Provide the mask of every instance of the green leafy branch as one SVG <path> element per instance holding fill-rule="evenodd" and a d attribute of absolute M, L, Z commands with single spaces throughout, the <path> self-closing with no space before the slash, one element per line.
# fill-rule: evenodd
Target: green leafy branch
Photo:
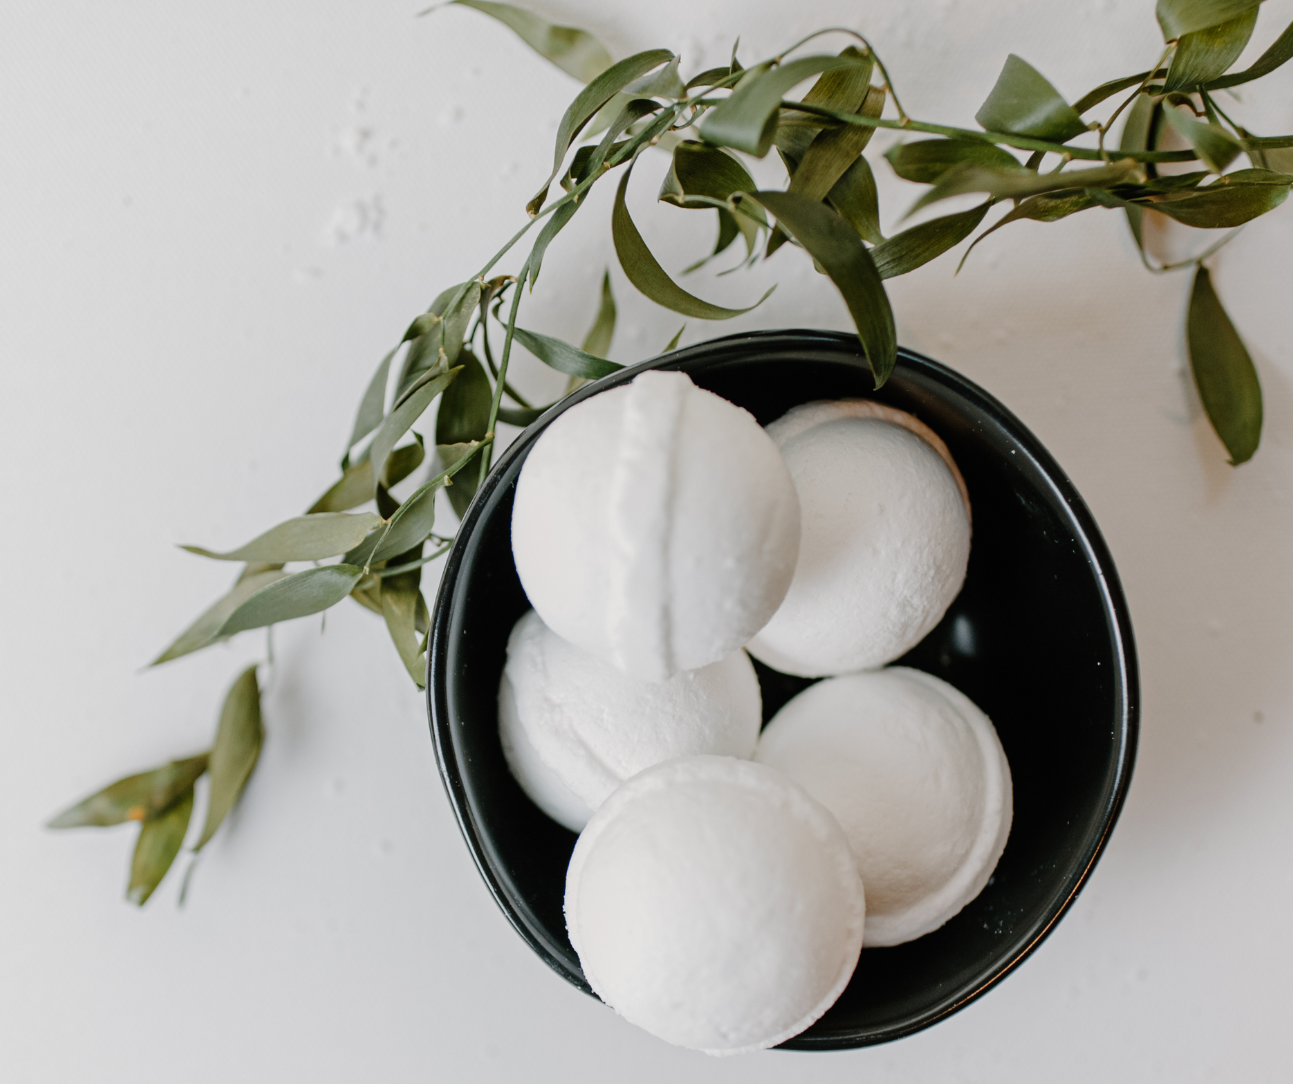
<path fill-rule="evenodd" d="M 518 324 L 521 303 L 538 282 L 547 250 L 603 178 L 618 171 L 609 231 L 625 278 L 648 299 L 689 319 L 725 320 L 750 311 L 769 295 L 737 307 L 720 306 L 685 289 L 652 253 L 628 210 L 627 192 L 637 161 L 653 149 L 671 158 L 657 199 L 679 210 L 713 213 L 718 233 L 712 250 L 682 273 L 692 272 L 742 242 L 738 271 L 787 247 L 801 249 L 844 299 L 878 388 L 893 371 L 897 350 L 894 317 L 883 281 L 923 266 L 968 239 L 999 203 L 1008 207 L 965 251 L 1014 221 L 1055 222 L 1095 208 L 1124 213 L 1143 263 L 1155 273 L 1194 267 L 1186 330 L 1193 373 L 1207 416 L 1236 465 L 1255 454 L 1263 425 L 1261 391 L 1251 357 L 1222 306 L 1205 262 L 1244 225 L 1280 206 L 1293 186 L 1293 136 L 1258 136 L 1230 117 L 1216 94 L 1261 78 L 1293 58 L 1292 25 L 1246 70 L 1230 71 L 1255 31 L 1260 0 L 1157 0 L 1165 48 L 1147 70 L 1108 81 L 1070 105 L 1038 70 L 1011 54 L 969 130 L 912 118 L 900 103 L 890 72 L 868 39 L 850 30 L 823 30 L 748 68 L 736 58 L 684 80 L 674 51 L 654 48 L 616 62 L 595 37 L 502 2 L 449 0 L 504 23 L 536 51 L 584 84 L 560 119 L 549 172 L 527 205 L 525 223 L 470 279 L 443 290 L 382 359 L 365 387 L 334 483 L 305 511 L 228 552 L 185 546 L 200 557 L 243 563 L 235 583 L 153 661 L 157 666 L 253 629 L 320 613 L 348 598 L 381 616 L 404 667 L 418 687 L 424 685 L 430 614 L 421 584 L 422 569 L 445 553 L 453 538 L 435 533 L 439 492 L 461 518 L 490 466 L 498 423 L 527 426 L 555 404 L 531 404 L 507 379 L 516 345 L 567 377 L 566 394 L 621 367 L 609 359 L 617 308 L 605 274 L 593 323 L 579 346 Z M 196 851 L 207 843 L 248 782 L 263 738 L 254 666 L 230 690 L 211 751 L 115 783 L 52 820 L 54 828 L 142 821 L 128 895 L 142 905 L 181 850 L 199 776 L 210 776 L 209 811 Z M 954 196 L 982 196 L 973 206 L 883 234 L 869 141 L 880 127 L 922 137 L 893 144 L 883 156 L 897 177 L 925 188 L 903 218 Z M 1145 225 L 1152 214 L 1191 229 L 1230 231 L 1187 261 L 1157 264 L 1145 249 Z M 742 157 L 774 152 L 785 170 L 784 189 L 759 189 Z M 420 423 L 434 405 L 434 475 L 400 499 L 393 494 L 429 457 Z M 853 39 L 840 53 L 793 55 L 828 32 Z M 533 243 L 512 274 L 494 272 L 528 234 Z M 1103 120 L 1087 116 L 1114 98 Z M 1225 172 L 1242 155 L 1249 166 Z M 1169 136 L 1187 149 L 1164 148 Z"/>

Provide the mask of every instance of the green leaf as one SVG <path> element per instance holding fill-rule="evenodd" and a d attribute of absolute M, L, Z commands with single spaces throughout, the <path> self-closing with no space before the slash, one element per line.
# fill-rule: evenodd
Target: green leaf
<path fill-rule="evenodd" d="M 468 7 L 490 16 L 510 28 L 538 54 L 586 84 L 612 65 L 612 59 L 608 51 L 595 37 L 581 29 L 551 24 L 529 11 L 508 4 L 479 0 L 449 0 L 450 4 Z"/>
<path fill-rule="evenodd" d="M 347 451 L 377 427 L 383 418 L 386 389 L 391 361 L 399 347 L 388 353 L 379 364 L 368 386 L 358 409 L 353 429 L 347 445 Z"/>
<path fill-rule="evenodd" d="M 1236 173 L 1197 190 L 1194 194 L 1174 199 L 1170 198 L 1141 204 L 1147 208 L 1166 215 L 1186 225 L 1198 228 L 1232 228 L 1243 224 L 1279 206 L 1288 197 L 1290 178 L 1281 183 L 1235 183 L 1230 180 Z"/>
<path fill-rule="evenodd" d="M 420 544 L 433 530 L 435 519 L 435 495 L 437 490 L 443 487 L 468 464 L 483 445 L 479 441 L 459 444 L 438 446 L 438 450 L 444 470 L 418 488 L 395 511 L 386 530 L 374 533 L 369 539 L 345 556 L 346 563 L 358 566 L 369 565 L 397 556 Z"/>
<path fill-rule="evenodd" d="M 1021 163 L 1004 149 L 991 143 L 961 139 L 935 138 L 897 144 L 884 153 L 895 173 L 903 179 L 919 183 L 931 184 L 936 182 L 953 166 L 966 162 L 1003 170 L 1022 169 Z"/>
<path fill-rule="evenodd" d="M 674 335 L 661 352 L 662 354 L 670 352 L 677 348 L 680 339 L 686 328 L 685 322 Z"/>
<path fill-rule="evenodd" d="M 346 564 L 337 564 L 303 571 L 284 577 L 259 589 L 239 605 L 225 621 L 218 632 L 221 637 L 231 636 L 238 632 L 261 627 L 321 612 L 345 598 L 363 574 L 364 569 Z"/>
<path fill-rule="evenodd" d="M 433 400 L 451 384 L 460 371 L 460 367 L 436 374 L 433 370 L 423 375 L 422 382 L 412 386 L 387 417 L 372 440 L 370 456 L 376 476 L 380 477 L 388 457 L 396 444 L 425 411 Z"/>
<path fill-rule="evenodd" d="M 810 56 L 784 63 L 774 68 L 757 67 L 746 73 L 728 98 L 706 115 L 700 127 L 700 134 L 705 141 L 715 146 L 729 146 L 763 158 L 774 140 L 781 100 L 795 85 L 814 75 L 849 68 L 869 73 L 872 61 L 851 56 Z"/>
<path fill-rule="evenodd" d="M 371 461 L 366 457 L 347 468 L 340 479 L 308 509 L 307 514 L 347 511 L 372 499 L 374 490 Z M 415 433 L 415 443 L 395 449 L 387 458 L 383 483 L 388 490 L 413 472 L 423 462 L 425 453 L 421 438 Z"/>
<path fill-rule="evenodd" d="M 127 894 L 129 901 L 139 906 L 143 906 L 169 870 L 182 845 L 191 817 L 194 797 L 191 785 L 172 806 L 157 816 L 143 822 L 133 855 L 130 881 Z"/>
<path fill-rule="evenodd" d="M 792 193 L 763 191 L 750 195 L 776 217 L 779 226 L 803 246 L 837 286 L 852 316 L 878 388 L 888 379 L 896 362 L 896 335 L 891 307 L 875 264 L 857 234 L 833 211 L 821 203 Z"/>
<path fill-rule="evenodd" d="M 612 215 L 612 237 L 620 263 L 631 283 L 648 298 L 663 306 L 688 316 L 703 319 L 726 319 L 745 313 L 759 304 L 773 291 L 769 290 L 755 305 L 739 309 L 730 309 L 708 303 L 684 290 L 670 278 L 653 256 L 630 217 L 625 201 L 625 194 L 631 171 L 631 166 L 625 173 L 618 187 Z M 545 358 L 555 369 L 562 367 Z M 518 339 L 522 331 L 517 328 Z M 560 369 L 570 374 L 570 369 Z M 586 375 L 581 372 L 570 375 Z"/>
<path fill-rule="evenodd" d="M 512 408 L 500 407 L 497 416 L 499 421 L 522 428 L 527 427 L 539 418 L 556 403 L 551 403 L 545 406 L 536 408 Z"/>
<path fill-rule="evenodd" d="M 1151 77 L 1165 77 L 1166 69 L 1159 68 L 1156 72 L 1147 71 L 1109 81 L 1099 86 L 1073 104 L 1075 112 L 1081 115 L 1119 91 L 1141 84 Z"/>
<path fill-rule="evenodd" d="M 1164 92 L 1191 90 L 1224 74 L 1240 55 L 1251 37 L 1258 15 L 1258 8 L 1254 6 L 1233 19 L 1184 35 L 1179 41 L 1163 88 Z"/>
<path fill-rule="evenodd" d="M 1104 188 L 1144 177 L 1136 161 L 1125 159 L 1104 166 L 1045 174 L 1039 174 L 1021 168 L 1002 170 L 966 162 L 947 170 L 936 184 L 911 207 L 908 215 L 932 203 L 952 196 L 970 193 L 985 193 L 995 198 L 1019 198 L 1050 191 L 1097 187 Z"/>
<path fill-rule="evenodd" d="M 792 176 L 788 190 L 816 200 L 824 199 L 852 164 L 858 160 L 875 129 L 846 124 L 838 128 L 819 132 L 808 147 Z M 880 88 L 870 88 L 858 114 L 870 117 L 880 117 L 885 101 L 885 91 Z"/>
<path fill-rule="evenodd" d="M 871 249 L 871 256 L 882 279 L 899 276 L 922 266 L 961 242 L 979 225 L 991 204 L 991 200 L 967 210 L 935 219 L 906 229 Z"/>
<path fill-rule="evenodd" d="M 216 643 L 221 639 L 220 630 L 230 615 L 245 601 L 258 590 L 286 577 L 286 573 L 272 569 L 242 577 L 230 591 L 205 611 L 170 645 L 148 665 L 153 666 L 178 658 Z"/>
<path fill-rule="evenodd" d="M 483 367 L 470 351 L 464 350 L 459 359 L 464 369 L 443 394 L 438 410 L 435 437 L 437 446 L 467 444 L 483 440 L 488 432 L 493 396 L 492 387 Z M 461 518 L 474 495 L 479 480 L 476 472 L 470 472 L 449 488 L 448 494 L 455 512 Z"/>
<path fill-rule="evenodd" d="M 801 99 L 806 104 L 848 113 L 859 112 L 868 98 L 870 80 L 874 65 L 873 57 L 850 45 L 839 56 L 857 59 L 861 64 L 824 73 Z M 835 130 L 843 126 L 827 117 L 783 107 L 777 117 L 774 145 L 797 161 L 801 159 L 816 136 L 824 130 Z"/>
<path fill-rule="evenodd" d="M 145 820 L 158 815 L 181 797 L 207 768 L 209 756 L 205 753 L 194 757 L 174 761 L 156 769 L 121 779 L 62 812 L 48 822 L 47 827 L 57 829 L 90 826 L 110 826 L 133 820 Z"/>
<path fill-rule="evenodd" d="M 884 240 L 879 221 L 878 194 L 874 175 L 866 158 L 860 155 L 828 192 L 828 200 L 833 208 L 846 220 L 863 239 L 874 244 L 881 244 Z"/>
<path fill-rule="evenodd" d="M 352 514 L 341 512 L 326 512 L 296 517 L 272 528 L 236 550 L 223 553 L 213 552 L 196 546 L 184 545 L 180 548 L 197 555 L 219 560 L 273 562 L 310 561 L 336 556 L 350 549 L 382 522 L 382 518 L 371 512 Z"/>
<path fill-rule="evenodd" d="M 1197 154 L 1213 171 L 1220 173 L 1242 152 L 1242 146 L 1220 126 L 1201 122 L 1187 115 L 1183 110 L 1172 107 L 1163 109 L 1163 117 L 1174 130 L 1191 144 Z"/>
<path fill-rule="evenodd" d="M 1262 394 L 1256 371 L 1248 352 L 1225 311 L 1212 285 L 1208 269 L 1200 265 L 1195 276 L 1187 320 L 1187 334 L 1192 370 L 1204 408 L 1215 431 L 1230 454 L 1230 463 L 1237 465 L 1249 460 L 1258 448 L 1263 418 Z"/>
<path fill-rule="evenodd" d="M 1206 86 L 1208 90 L 1221 89 L 1236 86 L 1265 76 L 1280 67 L 1293 57 L 1293 24 L 1290 24 L 1281 34 L 1268 50 L 1259 57 L 1248 69 L 1215 79 Z"/>
<path fill-rule="evenodd" d="M 605 358 L 609 352 L 613 337 L 617 315 L 617 311 L 608 270 L 605 270 L 601 286 L 599 308 L 594 321 L 580 346 L 584 352 L 598 358 Z"/>
<path fill-rule="evenodd" d="M 551 182 L 557 177 L 566 154 L 575 138 L 588 122 L 603 106 L 635 80 L 674 58 L 669 50 L 657 49 L 639 53 L 613 65 L 590 82 L 568 107 L 559 124 L 554 151 L 553 169 L 544 185 L 527 206 L 527 212 L 534 216 L 541 209 Z"/>
<path fill-rule="evenodd" d="M 518 327 L 514 329 L 514 338 L 531 353 L 550 367 L 568 375 L 589 379 L 596 379 L 622 369 L 621 365 L 586 352 L 562 340 Z"/>
<path fill-rule="evenodd" d="M 974 247 L 986 237 L 1002 227 L 1012 222 L 1025 219 L 1044 222 L 1054 222 L 1085 209 L 1098 205 L 1097 200 L 1087 191 L 1083 190 L 1071 195 L 1056 197 L 1045 195 L 1034 196 L 1024 200 L 996 223 L 977 237 L 968 248 L 958 267 L 958 272 Z"/>
<path fill-rule="evenodd" d="M 697 141 L 684 140 L 674 149 L 670 171 L 662 184 L 658 199 L 683 208 L 707 208 L 715 206 L 715 201 L 725 203 L 735 193 L 756 191 L 757 186 L 742 163 L 731 154 Z M 764 215 L 755 207 L 755 212 L 762 224 Z"/>
<path fill-rule="evenodd" d="M 686 89 L 678 73 L 680 58 L 675 55 L 672 60 L 657 72 L 644 77 L 625 88 L 625 93 L 646 98 L 659 97 L 673 99 L 678 99 L 686 96 Z"/>
<path fill-rule="evenodd" d="M 263 741 L 260 694 L 254 665 L 247 668 L 232 685 L 223 704 L 209 763 L 210 795 L 204 829 L 193 851 L 200 851 L 211 838 L 241 794 L 257 762 Z"/>
<path fill-rule="evenodd" d="M 551 213 L 539 233 L 526 264 L 528 278 L 531 290 L 537 279 L 547 247 L 583 204 L 582 201 L 573 201 L 562 205 Z"/>
<path fill-rule="evenodd" d="M 1156 13 L 1165 41 L 1179 40 L 1188 34 L 1204 30 L 1234 19 L 1257 6 L 1260 0 L 1158 0 Z"/>
<path fill-rule="evenodd" d="M 1015 54 L 1010 54 L 988 98 L 974 118 L 987 131 L 1001 132 L 1063 143 L 1086 131 L 1086 126 L 1078 114 L 1039 72 Z"/>
<path fill-rule="evenodd" d="M 470 321 L 480 303 L 481 293 L 481 283 L 477 280 L 472 280 L 454 305 L 444 312 L 444 320 L 442 340 L 446 364 L 451 367 L 457 362 Z"/>
<path fill-rule="evenodd" d="M 420 582 L 421 572 L 419 568 L 408 572 L 382 579 L 380 593 L 382 613 L 392 640 L 410 676 L 419 688 L 425 687 L 426 657 L 420 646 L 420 640 L 416 628 L 418 606 L 421 601 Z M 421 546 L 416 552 L 420 556 Z"/>
<path fill-rule="evenodd" d="M 1120 149 L 1124 151 L 1144 151 L 1148 149 L 1161 121 L 1163 110 L 1162 104 L 1143 94 L 1138 95 L 1127 115 L 1120 141 Z M 1128 224 L 1142 259 L 1145 259 L 1143 239 L 1143 208 L 1128 206 L 1125 210 Z"/>

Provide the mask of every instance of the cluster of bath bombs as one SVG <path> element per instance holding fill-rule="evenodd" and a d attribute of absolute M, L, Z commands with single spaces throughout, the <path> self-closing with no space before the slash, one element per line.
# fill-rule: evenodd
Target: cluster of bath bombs
<path fill-rule="evenodd" d="M 499 696 L 500 738 L 510 769 L 528 796 L 548 815 L 576 833 L 619 784 L 644 769 L 674 757 L 707 753 L 747 758 L 753 755 L 761 724 L 761 693 L 749 656 L 742 649 L 698 670 L 684 671 L 661 683 L 645 683 L 629 678 L 599 658 L 573 646 L 551 631 L 533 610 L 519 620 L 511 633 Z"/>
<path fill-rule="evenodd" d="M 785 772 L 834 815 L 850 841 L 867 894 L 866 946 L 894 945 L 917 938 L 942 926 L 983 890 L 1003 851 L 1013 816 L 1010 770 L 992 722 L 973 702 L 946 682 L 919 670 L 895 668 L 835 677 L 810 686 L 787 703 L 771 720 L 760 739 L 755 760 Z"/>
<path fill-rule="evenodd" d="M 833 1004 L 852 976 L 862 944 L 865 913 L 864 890 L 847 840 L 833 816 L 785 775 L 757 763 L 722 757 L 698 756 L 673 760 L 644 771 L 620 787 L 595 813 L 578 840 L 567 873 L 565 901 L 567 928 L 590 986 L 622 1016 L 665 1041 L 714 1054 L 740 1053 L 773 1046 L 803 1031 Z"/>
<path fill-rule="evenodd" d="M 844 400 L 801 405 L 767 427 L 780 448 L 798 493 L 802 526 L 797 565 L 784 602 L 747 648 L 758 659 L 781 672 L 814 678 L 876 668 L 899 657 L 931 632 L 959 591 L 965 577 L 971 536 L 970 508 L 963 479 L 941 439 L 913 416 L 868 400 Z"/>
<path fill-rule="evenodd" d="M 601 658 L 630 677 L 655 682 L 714 663 L 746 644 L 780 606 L 794 573 L 800 538 L 799 506 L 793 482 L 775 443 L 748 412 L 697 386 L 683 373 L 651 370 L 569 408 L 548 427 L 530 450 L 518 480 L 512 518 L 512 549 L 517 571 L 528 599 L 546 625 L 565 640 Z"/>

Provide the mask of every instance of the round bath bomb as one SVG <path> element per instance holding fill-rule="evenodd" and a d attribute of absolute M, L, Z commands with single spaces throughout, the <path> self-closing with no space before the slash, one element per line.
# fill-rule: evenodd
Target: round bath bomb
<path fill-rule="evenodd" d="M 777 447 L 748 412 L 696 386 L 681 372 L 645 371 L 630 384 L 602 392 L 570 408 L 549 426 L 531 449 L 518 479 L 512 519 L 512 549 L 521 583 L 533 607 L 555 633 L 633 677 L 651 682 L 714 663 L 743 646 L 777 609 L 790 583 L 799 543 L 799 512 L 794 487 Z"/>
<path fill-rule="evenodd" d="M 787 703 L 766 727 L 755 756 L 758 761 L 785 772 L 834 814 L 850 841 L 867 894 L 867 946 L 894 945 L 917 938 L 944 925 L 984 888 L 1003 852 L 1012 821 L 1011 773 L 994 728 L 985 714 L 957 689 L 924 672 L 897 667 L 837 677 L 813 685 Z"/>
<path fill-rule="evenodd" d="M 592 990 L 626 1019 L 668 1042 L 714 1054 L 739 1053 L 773 1046 L 803 1031 L 834 1003 L 852 975 L 861 948 L 865 910 L 863 890 L 847 840 L 832 816 L 785 775 L 756 763 L 705 755 L 678 759 L 647 769 L 620 787 L 596 812 L 576 844 L 567 873 L 565 904 L 567 928 Z"/>
<path fill-rule="evenodd" d="M 963 584 L 970 546 L 970 509 L 964 483 L 944 443 L 917 418 L 867 399 L 804 404 L 770 425 L 767 431 L 781 448 L 800 498 L 802 529 L 797 568 L 783 604 L 747 648 L 756 658 L 783 672 L 803 676 L 833 675 L 878 667 L 906 653 L 937 624 Z"/>
<path fill-rule="evenodd" d="M 684 671 L 661 683 L 646 683 L 629 678 L 600 659 L 566 642 L 545 626 L 537 613 L 531 610 L 518 621 L 511 634 L 499 695 L 500 736 L 507 763 L 524 791 L 546 814 L 577 833 L 620 782 L 651 766 L 679 756 L 708 753 L 749 759 L 757 743 L 761 722 L 761 694 L 753 666 L 742 649 L 698 670 Z"/>

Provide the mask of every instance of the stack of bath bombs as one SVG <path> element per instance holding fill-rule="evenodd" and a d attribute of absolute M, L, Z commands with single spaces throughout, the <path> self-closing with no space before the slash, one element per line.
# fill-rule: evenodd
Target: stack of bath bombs
<path fill-rule="evenodd" d="M 941 439 L 912 416 L 865 399 L 809 403 L 762 429 L 750 414 L 673 372 L 649 371 L 567 409 L 535 441 L 517 482 L 511 548 L 530 605 L 511 633 L 499 695 L 500 739 L 511 772 L 538 808 L 579 835 L 567 872 L 565 910 L 569 935 L 593 991 L 624 1017 L 666 1041 L 716 1055 L 773 1047 L 803 1031 L 829 1008 L 849 982 L 863 946 L 899 944 L 937 929 L 983 889 L 1005 846 L 1012 814 L 1010 771 L 990 720 L 956 688 L 919 670 L 886 666 L 921 640 L 940 620 L 963 583 L 970 545 L 970 506 L 963 479 Z M 784 673 L 823 679 L 786 703 L 760 735 L 761 695 L 749 655 Z"/>

